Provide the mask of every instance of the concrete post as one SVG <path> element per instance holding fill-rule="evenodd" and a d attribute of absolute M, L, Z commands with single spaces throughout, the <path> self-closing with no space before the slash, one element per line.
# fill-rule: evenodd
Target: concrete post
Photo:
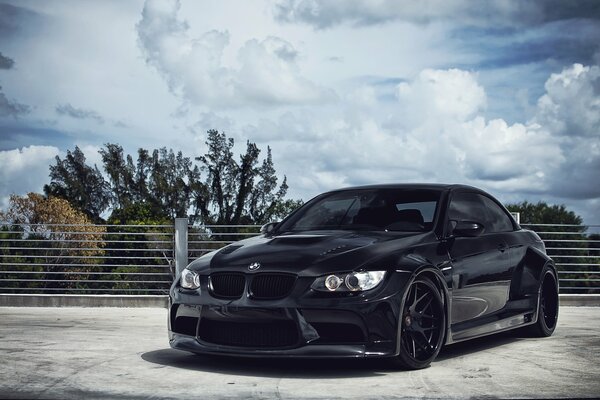
<path fill-rule="evenodd" d="M 513 217 L 518 224 L 520 224 L 520 212 L 510 212 Z"/>
<path fill-rule="evenodd" d="M 176 277 L 180 275 L 181 271 L 188 265 L 188 218 L 175 218 L 174 249 L 175 271 Z"/>

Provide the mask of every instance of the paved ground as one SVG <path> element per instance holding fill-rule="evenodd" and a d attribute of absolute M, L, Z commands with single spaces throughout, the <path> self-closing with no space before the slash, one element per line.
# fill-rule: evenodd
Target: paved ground
<path fill-rule="evenodd" d="M 239 398 L 322 399 L 343 398 L 366 399 L 419 398 L 600 397 L 600 307 L 562 307 L 556 335 L 546 339 L 523 338 L 513 334 L 502 334 L 445 348 L 436 362 L 429 369 L 418 371 L 396 371 L 379 362 L 359 360 L 345 361 L 314 361 L 270 360 L 203 357 L 169 349 L 166 334 L 166 309 L 70 308 L 0 308 L 0 398 L 165 398 L 226 399 Z"/>

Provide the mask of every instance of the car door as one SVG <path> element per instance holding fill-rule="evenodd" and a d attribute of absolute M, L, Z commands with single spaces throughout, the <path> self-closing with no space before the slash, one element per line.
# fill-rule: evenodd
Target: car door
<path fill-rule="evenodd" d="M 499 230 L 499 225 L 495 220 L 496 216 L 488 210 L 489 205 L 488 200 L 495 204 L 492 200 L 478 193 L 465 191 L 453 193 L 448 210 L 448 223 L 451 230 L 458 222 L 470 221 L 477 222 L 483 225 L 483 231 L 477 236 L 468 237 L 456 235 L 448 240 L 448 250 L 452 265 L 452 325 L 494 313 L 503 308 L 508 300 L 510 281 L 510 258 L 506 240 L 506 233 Z"/>

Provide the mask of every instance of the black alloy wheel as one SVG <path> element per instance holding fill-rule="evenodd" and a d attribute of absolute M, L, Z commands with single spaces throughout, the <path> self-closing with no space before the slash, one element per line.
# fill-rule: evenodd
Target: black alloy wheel
<path fill-rule="evenodd" d="M 397 360 L 401 366 L 410 369 L 419 369 L 428 367 L 438 354 L 442 346 L 445 332 L 445 313 L 442 298 L 439 290 L 431 280 L 425 277 L 414 280 L 408 289 L 399 323 L 401 324 L 400 335 L 400 352 Z"/>
<path fill-rule="evenodd" d="M 551 269 L 546 266 L 543 271 L 539 291 L 538 322 L 530 327 L 529 332 L 535 336 L 540 337 L 547 337 L 552 335 L 556 327 L 558 316 L 559 307 L 558 288 L 555 275 Z"/>

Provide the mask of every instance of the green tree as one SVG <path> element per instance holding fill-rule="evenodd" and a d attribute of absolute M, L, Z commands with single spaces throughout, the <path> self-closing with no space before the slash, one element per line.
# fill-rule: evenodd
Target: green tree
<path fill-rule="evenodd" d="M 131 156 L 127 154 L 127 162 L 123 156 L 123 148 L 117 144 L 106 143 L 104 148 L 100 149 L 99 152 L 102 158 L 104 169 L 107 174 L 111 188 L 112 209 L 123 209 L 129 206 L 133 202 L 135 168 Z"/>
<path fill-rule="evenodd" d="M 285 176 L 282 184 L 278 186 L 272 159 L 271 149 L 267 147 L 267 156 L 258 167 L 260 150 L 255 143 L 247 141 L 245 153 L 241 154 L 238 163 L 234 158 L 233 152 L 234 140 L 215 130 L 209 130 L 206 143 L 208 150 L 206 154 L 195 159 L 201 162 L 201 171 L 207 173 L 203 184 L 198 184 L 194 191 L 196 195 L 194 199 L 195 215 L 200 216 L 203 222 L 209 224 L 246 224 L 267 222 L 273 218 L 281 217 L 280 213 L 295 204 L 284 201 L 288 186 Z"/>
<path fill-rule="evenodd" d="M 100 151 L 106 180 L 96 166 L 92 167 L 86 164 L 84 154 L 77 146 L 73 152 L 68 151 L 65 159 L 56 158 L 56 164 L 50 167 L 51 183 L 45 186 L 45 193 L 66 199 L 96 221 L 101 221 L 101 215 L 110 210 L 110 221 L 121 224 L 135 220 L 146 220 L 161 221 L 178 217 L 186 217 L 192 209 L 191 219 L 206 224 L 258 224 L 282 218 L 301 202 L 284 199 L 288 189 L 286 177 L 279 186 L 272 158 L 271 148 L 267 148 L 266 159 L 260 160 L 261 151 L 255 143 L 247 141 L 246 151 L 239 156 L 239 162 L 233 157 L 234 140 L 215 130 L 209 130 L 206 142 L 208 148 L 206 154 L 195 159 L 200 165 L 195 165 L 192 159 L 165 147 L 149 151 L 140 147 L 136 162 L 131 155 L 126 155 L 122 147 L 113 143 L 106 143 Z"/>
<path fill-rule="evenodd" d="M 192 186 L 196 178 L 190 157 L 184 157 L 181 151 L 176 153 L 163 147 L 152 152 L 148 181 L 148 200 L 152 206 L 157 216 L 166 216 L 170 218 L 183 217 L 187 216 L 191 201 Z"/>
<path fill-rule="evenodd" d="M 80 148 L 76 146 L 73 152 L 68 151 L 66 156 L 63 160 L 58 156 L 55 157 L 56 164 L 50 166 L 50 174 L 51 182 L 44 186 L 44 191 L 47 196 L 52 196 L 64 199 L 71 203 L 75 207 L 83 212 L 94 221 L 98 222 L 102 220 L 101 215 L 109 206 L 111 196 L 110 191 L 110 187 L 96 166 L 92 167 L 86 164 L 86 160 L 84 155 Z"/>
<path fill-rule="evenodd" d="M 549 205 L 544 202 L 532 203 L 525 201 L 524 202 L 509 204 L 506 206 L 509 211 L 514 212 L 519 212 L 520 214 L 521 223 L 526 224 L 564 224 L 581 225 L 583 221 L 581 217 L 576 214 L 572 211 L 566 209 L 565 205 Z"/>

